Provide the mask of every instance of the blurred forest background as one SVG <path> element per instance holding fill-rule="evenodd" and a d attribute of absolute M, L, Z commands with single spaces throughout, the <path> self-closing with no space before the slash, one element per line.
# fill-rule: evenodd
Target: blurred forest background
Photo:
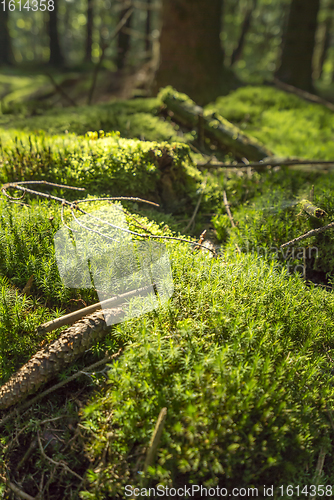
<path fill-rule="evenodd" d="M 329 99 L 334 95 L 334 0 L 188 0 L 87 0 L 83 2 L 68 0 L 39 1 L 35 0 L 5 0 L 0 3 L 0 96 L 3 112 L 11 111 L 10 106 L 20 95 L 34 97 L 42 101 L 55 95 L 51 105 L 67 105 L 102 102 L 113 96 L 126 98 L 150 95 L 155 95 L 160 87 L 170 84 L 203 104 L 243 84 L 278 83 L 278 80 Z"/>

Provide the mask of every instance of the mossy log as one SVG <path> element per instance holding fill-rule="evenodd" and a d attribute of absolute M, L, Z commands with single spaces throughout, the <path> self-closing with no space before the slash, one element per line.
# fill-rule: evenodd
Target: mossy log
<path fill-rule="evenodd" d="M 194 103 L 187 95 L 179 93 L 171 87 L 167 87 L 160 92 L 159 96 L 169 111 L 172 112 L 176 120 L 183 125 L 192 128 L 199 128 L 209 138 L 218 142 L 219 146 L 232 152 L 238 158 L 246 158 L 251 161 L 258 161 L 274 154 L 257 140 L 246 135 L 240 129 L 218 114 L 206 111 L 202 108 Z"/>
<path fill-rule="evenodd" d="M 323 218 L 327 216 L 327 213 L 323 210 L 322 209 L 315 206 L 309 201 L 305 199 L 304 199 L 299 202 L 301 207 L 307 214 L 311 216 L 319 219 Z"/>
<path fill-rule="evenodd" d="M 9 381 L 0 388 L 0 409 L 6 409 L 11 406 L 20 402 L 29 395 L 36 392 L 43 384 L 47 382 L 68 365 L 72 363 L 77 359 L 88 349 L 95 343 L 104 338 L 109 331 L 111 327 L 106 325 L 105 316 L 110 315 L 123 315 L 122 308 L 115 308 L 96 312 L 82 319 L 64 331 L 59 338 L 51 342 L 49 345 L 38 352 L 9 379 Z"/>

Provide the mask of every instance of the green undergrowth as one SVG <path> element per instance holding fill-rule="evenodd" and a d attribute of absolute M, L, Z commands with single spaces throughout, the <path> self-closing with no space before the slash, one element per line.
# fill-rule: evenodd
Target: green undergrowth
<path fill-rule="evenodd" d="M 183 138 L 177 134 L 177 130 L 170 122 L 162 120 L 157 116 L 162 103 L 156 98 L 147 99 L 119 100 L 97 105 L 68 108 L 56 108 L 45 111 L 39 116 L 28 117 L 11 115 L 0 115 L 0 126 L 7 129 L 25 130 L 27 132 L 33 132 L 43 130 L 50 134 L 74 133 L 78 135 L 83 135 L 89 131 L 97 131 L 101 129 L 107 132 L 119 131 L 122 137 L 137 138 L 150 141 L 175 141 L 184 142 Z"/>
<path fill-rule="evenodd" d="M 291 252 L 282 254 L 278 248 L 284 242 L 331 221 L 334 214 L 332 195 L 334 174 L 287 169 L 258 172 L 198 172 L 190 162 L 188 145 L 179 141 L 175 126 L 157 117 L 159 102 L 153 98 L 90 107 L 49 111 L 43 116 L 23 118 L 7 115 L 1 117 L 0 182 L 41 180 L 87 188 L 85 192 L 33 185 L 29 187 L 72 201 L 90 196 L 137 196 L 161 203 L 162 208 L 124 202 L 124 207 L 138 219 L 126 218 L 131 230 L 171 236 L 186 227 L 203 190 L 192 233 L 198 239 L 205 225 L 213 224 L 223 254 L 216 259 L 175 241 L 167 242 L 174 282 L 174 294 L 166 306 L 113 327 L 106 340 L 93 347 L 85 356 L 101 356 L 125 347 L 121 357 L 109 368 L 108 384 L 100 383 L 104 372 L 96 382 L 94 396 L 81 412 L 81 450 L 86 449 L 81 464 L 65 453 L 54 460 L 65 460 L 70 468 L 86 478 L 84 484 L 64 471 L 63 499 L 69 483 L 81 489 L 81 499 L 124 498 L 124 485 L 141 486 L 199 484 L 224 487 L 255 486 L 263 491 L 263 484 L 313 484 L 319 452 L 327 454 L 320 483 L 333 484 L 332 458 L 333 424 L 333 349 L 334 296 L 330 288 L 322 289 L 302 281 L 300 264 L 327 274 L 329 285 L 334 277 L 333 234 L 328 231 L 298 243 Z M 61 226 L 60 204 L 50 200 L 39 200 L 27 194 L 18 204 L 0 198 L 0 384 L 60 331 L 41 337 L 35 333 L 41 323 L 98 301 L 95 290 L 66 288 L 59 277 L 52 238 Z M 216 111 L 262 141 L 277 154 L 333 159 L 333 117 L 329 111 L 268 87 L 248 87 L 216 100 Z M 146 474 L 142 474 L 145 454 L 161 408 L 167 407 L 167 416 L 156 459 Z M 45 464 L 37 448 L 24 473 L 22 489 L 36 496 L 39 489 L 27 480 L 31 471 L 40 479 Z M 327 218 L 317 221 L 301 211 L 298 201 L 310 197 L 314 185 L 314 204 L 327 212 Z M 223 203 L 225 189 L 237 227 L 232 228 Z M 14 427 L 8 422 L 5 443 L 13 443 Z M 19 442 L 22 449 L 36 438 L 32 423 L 28 440 Z M 89 211 L 102 206 L 91 202 L 84 207 Z M 60 408 L 52 408 L 47 416 L 52 418 Z M 65 209 L 65 222 L 72 220 L 69 210 Z M 33 276 L 31 288 L 26 294 L 24 288 Z M 8 193 L 17 197 L 20 193 L 11 189 Z M 50 485 L 60 481 L 56 473 Z M 90 377 L 90 392 L 95 378 Z M 238 256 L 235 243 L 242 249 Z"/>
<path fill-rule="evenodd" d="M 232 228 L 230 221 L 223 207 L 217 209 L 217 214 L 213 217 L 212 222 L 217 232 L 217 237 L 223 245 L 231 249 L 235 248 L 236 243 L 244 252 L 278 261 L 292 272 L 295 270 L 302 274 L 303 265 L 314 271 L 320 271 L 332 281 L 334 276 L 334 264 L 333 251 L 334 237 L 333 232 L 329 230 L 300 241 L 289 247 L 281 249 L 281 245 L 310 231 L 328 225 L 334 218 L 334 205 L 332 195 L 334 180 L 334 173 L 321 174 L 293 171 L 286 169 L 266 175 L 256 174 L 249 180 L 246 175 L 240 177 L 227 179 L 222 177 L 216 183 L 226 190 L 237 227 Z M 303 199 L 311 199 L 312 185 L 314 192 L 313 204 L 325 211 L 327 215 L 321 220 L 312 217 L 303 211 L 299 202 Z"/>
<path fill-rule="evenodd" d="M 62 226 L 60 213 L 61 207 L 60 203 L 50 201 L 27 198 L 24 206 L 0 198 L 0 354 L 0 379 L 2 383 L 40 348 L 41 342 L 49 341 L 59 336 L 59 330 L 41 337 L 36 331 L 37 327 L 44 323 L 78 308 L 98 302 L 98 296 L 94 288 L 70 288 L 65 286 L 59 274 L 54 246 L 54 236 Z M 139 213 L 134 220 L 130 215 L 134 208 L 142 212 L 146 205 L 122 202 L 131 210 L 125 209 L 128 214 L 127 221 L 131 230 L 143 233 L 150 231 L 162 235 L 171 235 L 170 231 L 164 219 L 169 220 L 170 218 L 155 212 L 156 218 L 161 220 L 157 223 Z M 90 202 L 81 206 L 89 213 L 101 207 L 101 202 Z M 73 219 L 69 210 L 64 211 L 65 223 L 70 224 Z M 24 293 L 25 287 L 32 277 L 30 292 Z M 149 213 L 152 217 L 154 213 L 151 208 Z M 63 194 L 54 191 L 53 195 Z"/>
<path fill-rule="evenodd" d="M 175 290 L 169 306 L 139 319 L 116 326 L 116 331 L 125 331 L 131 340 L 123 355 L 110 369 L 108 390 L 92 401 L 83 414 L 84 424 L 90 437 L 89 454 L 93 464 L 87 474 L 91 486 L 80 495 L 86 499 L 124 498 L 124 485 L 153 487 L 160 483 L 176 487 L 186 484 L 199 484 L 231 488 L 241 484 L 260 488 L 264 484 L 311 484 L 320 449 L 324 447 L 330 456 L 332 452 L 331 408 L 333 400 L 333 376 L 331 362 L 333 347 L 334 296 L 322 290 L 307 289 L 300 279 L 250 256 L 229 256 L 226 261 L 192 253 L 176 244 L 170 250 Z M 160 411 L 163 407 L 167 407 L 167 416 L 156 460 L 146 475 L 142 474 L 146 450 Z M 331 466 L 326 463 L 322 483 L 333 480 Z"/>
<path fill-rule="evenodd" d="M 186 144 L 161 142 L 152 142 L 121 138 L 119 133 L 89 132 L 84 137 L 71 134 L 51 136 L 44 133 L 34 134 L 10 131 L 3 138 L 0 154 L 1 167 L 0 172 L 0 182 L 40 180 L 86 188 L 89 193 L 103 192 L 118 196 L 140 196 L 148 198 L 169 208 L 185 204 L 195 186 L 196 181 L 189 165 L 189 149 Z"/>
<path fill-rule="evenodd" d="M 309 103 L 294 95 L 270 87 L 262 86 L 251 87 L 247 86 L 238 89 L 229 95 L 218 98 L 213 104 L 208 105 L 206 109 L 218 111 L 222 116 L 241 127 L 245 132 L 254 136 L 278 155 L 287 156 L 299 156 L 305 158 L 312 158 L 332 160 L 334 156 L 334 117 L 333 112 L 321 105 Z"/>

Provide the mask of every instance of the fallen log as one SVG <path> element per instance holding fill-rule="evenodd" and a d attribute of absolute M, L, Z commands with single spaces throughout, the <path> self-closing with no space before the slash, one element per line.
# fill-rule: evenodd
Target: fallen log
<path fill-rule="evenodd" d="M 106 324 L 105 317 L 110 315 L 123 317 L 123 311 L 120 307 L 96 312 L 82 319 L 64 331 L 59 338 L 53 341 L 47 346 L 38 352 L 9 379 L 0 389 L 0 409 L 2 410 L 20 402 L 29 395 L 36 392 L 41 386 L 47 382 L 68 365 L 72 363 L 76 360 L 88 349 L 94 344 L 105 337 L 111 327 Z"/>
<path fill-rule="evenodd" d="M 334 104 L 324 99 L 317 95 L 308 92 L 286 83 L 276 78 L 274 78 L 273 82 L 276 87 L 289 93 L 292 93 L 305 100 L 314 103 L 322 105 L 328 108 L 329 110 L 334 111 Z"/>
<path fill-rule="evenodd" d="M 327 213 L 319 207 L 315 207 L 311 202 L 305 199 L 304 199 L 299 202 L 302 209 L 303 210 L 309 215 L 318 219 L 323 218 L 327 216 Z"/>
<path fill-rule="evenodd" d="M 274 156 L 271 158 L 266 158 L 262 161 L 251 162 L 247 164 L 243 162 L 237 163 L 226 163 L 218 161 L 197 162 L 196 164 L 197 168 L 209 169 L 228 168 L 243 168 L 247 167 L 256 168 L 260 168 L 282 166 L 309 165 L 315 165 L 334 166 L 334 160 L 328 161 L 312 159 L 310 160 L 299 158 L 278 158 Z"/>
<path fill-rule="evenodd" d="M 200 128 L 202 134 L 217 142 L 220 147 L 231 152 L 238 158 L 246 157 L 248 160 L 257 161 L 274 154 L 257 140 L 243 133 L 240 129 L 218 114 L 208 111 L 204 111 L 201 107 L 197 105 L 186 95 L 178 92 L 170 86 L 161 90 L 159 96 L 170 113 L 171 112 L 176 121 L 189 128 Z"/>

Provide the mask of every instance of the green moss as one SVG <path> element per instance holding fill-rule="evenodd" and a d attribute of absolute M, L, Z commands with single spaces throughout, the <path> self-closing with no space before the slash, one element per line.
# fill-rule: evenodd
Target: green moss
<path fill-rule="evenodd" d="M 235 242 L 245 252 L 250 252 L 257 256 L 266 257 L 280 262 L 282 266 L 300 273 L 305 263 L 303 259 L 305 254 L 308 269 L 320 271 L 327 275 L 334 276 L 334 262 L 332 249 L 334 244 L 334 233 L 330 230 L 300 241 L 290 249 L 280 249 L 281 245 L 317 227 L 324 226 L 330 222 L 334 215 L 334 205 L 331 195 L 334 179 L 334 172 L 320 176 L 316 173 L 284 170 L 275 173 L 263 175 L 248 180 L 243 177 L 236 179 L 232 178 L 223 184 L 227 191 L 234 219 L 238 224 L 237 228 L 232 229 L 224 209 L 218 209 L 219 214 L 213 217 L 212 222 L 218 233 L 220 240 L 231 249 L 235 250 Z M 315 194 L 314 203 L 329 215 L 322 220 L 315 220 L 302 210 L 299 203 L 302 199 L 309 196 L 313 184 Z M 218 190 L 222 190 L 222 184 Z"/>
<path fill-rule="evenodd" d="M 78 137 L 73 134 L 50 136 L 43 133 L 30 135 L 13 131 L 4 136 L 4 143 L 1 154 L 2 167 L 0 171 L 0 183 L 16 180 L 44 180 L 86 188 L 89 193 L 103 192 L 112 195 L 135 196 L 139 194 L 157 202 L 167 203 L 164 194 L 166 175 L 164 158 L 168 158 L 169 172 L 173 192 L 169 194 L 180 202 L 187 198 L 187 190 L 194 184 L 187 170 L 189 150 L 187 145 L 179 143 L 152 142 L 121 138 L 116 132 L 98 139 L 96 134 L 88 134 L 84 137 Z"/>
<path fill-rule="evenodd" d="M 113 101 L 108 103 L 91 106 L 83 106 L 75 108 L 57 108 L 45 111 L 42 115 L 28 118 L 5 115 L 1 118 L 0 123 L 3 127 L 31 132 L 43 130 L 50 134 L 63 134 L 67 132 L 82 135 L 91 130 L 119 131 L 122 137 L 137 138 L 145 140 L 165 141 L 167 140 L 183 142 L 183 138 L 178 136 L 172 125 L 156 116 L 162 103 L 157 99 L 136 99 L 127 101 Z"/>
<path fill-rule="evenodd" d="M 334 144 L 333 140 L 334 128 L 334 117 L 332 112 L 323 106 L 309 103 L 294 95 L 268 87 L 244 87 L 239 89 L 227 96 L 218 98 L 216 102 L 207 106 L 206 109 L 219 112 L 225 118 L 237 124 L 247 133 L 249 133 L 258 139 L 278 155 L 287 156 L 298 156 L 306 158 L 333 159 L 334 155 Z"/>
<path fill-rule="evenodd" d="M 333 401 L 333 375 L 323 353 L 324 340 L 329 351 L 333 350 L 333 296 L 321 290 L 307 290 L 297 277 L 289 277 L 274 266 L 256 261 L 250 256 L 240 258 L 230 256 L 227 262 L 194 255 L 175 244 L 171 251 L 175 292 L 168 308 L 118 326 L 117 330 L 131 335 L 132 342 L 110 370 L 108 391 L 103 399 L 97 399 L 85 409 L 84 424 L 91 436 L 89 450 L 90 458 L 99 461 L 108 448 L 108 461 L 98 471 L 89 473 L 91 488 L 81 498 L 98 499 L 121 496 L 125 485 L 156 485 L 199 484 L 231 488 L 241 484 L 261 488 L 267 482 L 293 484 L 302 477 L 305 485 L 312 481 L 305 470 L 305 464 L 314 471 L 321 443 L 326 443 L 326 449 L 333 449 L 328 439 L 332 432 L 325 401 Z M 146 482 L 140 484 L 145 453 L 160 410 L 167 407 L 167 416 L 156 460 L 146 477 Z"/>

